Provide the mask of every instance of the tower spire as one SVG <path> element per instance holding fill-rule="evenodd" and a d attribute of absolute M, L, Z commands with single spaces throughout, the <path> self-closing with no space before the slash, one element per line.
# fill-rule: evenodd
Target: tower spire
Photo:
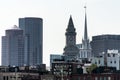
<path fill-rule="evenodd" d="M 84 35 L 84 40 L 88 40 L 87 27 L 87 21 L 86 8 L 88 7 L 84 6 L 85 10 L 85 22 Z"/>
<path fill-rule="evenodd" d="M 75 32 L 74 24 L 73 23 L 72 16 L 70 14 L 70 18 L 68 24 L 67 32 Z"/>

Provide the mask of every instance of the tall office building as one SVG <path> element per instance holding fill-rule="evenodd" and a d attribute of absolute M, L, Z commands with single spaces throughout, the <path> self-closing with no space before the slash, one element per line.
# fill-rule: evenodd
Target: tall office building
<path fill-rule="evenodd" d="M 22 30 L 16 26 L 14 26 L 14 28 L 6 30 L 6 35 L 4 36 L 2 36 L 2 65 L 6 66 L 10 65 L 11 66 L 23 66 L 24 64 L 24 43 L 23 30 Z"/>
<path fill-rule="evenodd" d="M 84 7 L 85 9 L 85 21 L 84 32 L 84 36 L 82 40 L 82 44 L 77 44 L 77 46 L 79 49 L 79 53 L 78 58 L 84 60 L 82 59 L 87 59 L 91 58 L 91 47 L 90 42 L 88 37 L 87 26 L 87 19 L 86 10 L 86 6 Z"/>
<path fill-rule="evenodd" d="M 37 65 L 42 64 L 43 50 L 43 20 L 41 18 L 27 17 L 25 18 L 20 18 L 19 21 L 19 26 L 22 30 L 23 29 L 24 34 L 25 38 L 25 64 L 28 65 Z"/>
<path fill-rule="evenodd" d="M 64 49 L 64 53 L 63 54 L 65 55 L 65 59 L 68 60 L 72 60 L 76 59 L 77 56 L 79 52 L 78 46 L 77 48 L 76 43 L 76 34 L 73 22 L 71 15 L 70 17 L 67 29 L 66 30 L 66 34 L 65 32 L 66 38 L 66 45 Z"/>
<path fill-rule="evenodd" d="M 114 49 L 119 51 L 120 53 L 120 35 L 99 35 L 97 36 L 93 36 L 92 39 L 91 44 L 92 52 L 94 56 L 98 56 L 102 54 L 100 53 L 104 53 L 102 52 L 107 53 L 107 50 L 113 50 Z"/>

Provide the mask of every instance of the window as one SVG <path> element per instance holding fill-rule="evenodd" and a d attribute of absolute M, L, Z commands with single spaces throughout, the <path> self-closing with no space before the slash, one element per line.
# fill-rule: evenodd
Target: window
<path fill-rule="evenodd" d="M 111 77 L 108 77 L 108 80 L 111 80 Z"/>
<path fill-rule="evenodd" d="M 99 59 L 99 63 L 100 65 L 100 61 Z"/>
<path fill-rule="evenodd" d="M 113 62 L 116 64 L 116 61 Z"/>
<path fill-rule="evenodd" d="M 95 80 L 98 80 L 98 77 L 95 77 Z"/>
<path fill-rule="evenodd" d="M 3 80 L 5 80 L 5 76 L 3 76 Z"/>
<path fill-rule="evenodd" d="M 110 54 L 108 54 L 108 57 L 110 57 Z"/>
<path fill-rule="evenodd" d="M 104 77 L 104 80 L 107 80 L 107 77 Z"/>
<path fill-rule="evenodd" d="M 79 76 L 78 79 L 79 80 L 81 80 Z"/>
<path fill-rule="evenodd" d="M 8 80 L 8 76 L 7 75 L 7 80 Z"/>
<path fill-rule="evenodd" d="M 97 62 L 94 63 L 97 64 Z"/>
<path fill-rule="evenodd" d="M 112 63 L 112 62 L 113 61 L 109 62 Z"/>
<path fill-rule="evenodd" d="M 103 80 L 101 76 L 99 79 L 99 80 Z"/>
<path fill-rule="evenodd" d="M 68 73 L 71 74 L 71 72 Z"/>
<path fill-rule="evenodd" d="M 113 57 L 115 57 L 115 54 L 113 54 Z"/>

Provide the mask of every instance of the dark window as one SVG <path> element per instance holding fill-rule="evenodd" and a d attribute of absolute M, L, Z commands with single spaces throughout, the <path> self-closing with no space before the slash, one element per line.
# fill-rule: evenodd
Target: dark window
<path fill-rule="evenodd" d="M 112 61 L 111 62 L 112 64 Z"/>
<path fill-rule="evenodd" d="M 108 54 L 108 57 L 110 57 L 110 54 Z"/>
<path fill-rule="evenodd" d="M 115 57 L 115 54 L 113 54 L 113 57 Z"/>
<path fill-rule="evenodd" d="M 8 76 L 7 75 L 7 80 L 8 80 Z"/>
<path fill-rule="evenodd" d="M 94 63 L 97 64 L 97 62 Z"/>
<path fill-rule="evenodd" d="M 99 63 L 100 65 L 100 61 L 99 59 Z"/>
<path fill-rule="evenodd" d="M 3 80 L 5 80 L 5 76 L 3 76 Z"/>

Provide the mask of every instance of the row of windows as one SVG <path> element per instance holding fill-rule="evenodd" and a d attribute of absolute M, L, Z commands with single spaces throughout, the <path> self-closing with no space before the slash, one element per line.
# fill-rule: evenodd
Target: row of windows
<path fill-rule="evenodd" d="M 115 57 L 115 54 L 112 55 L 108 54 L 108 57 Z"/>
<path fill-rule="evenodd" d="M 13 80 L 18 79 L 16 80 L 21 80 L 20 77 L 10 76 L 3 76 L 3 80 L 11 80 L 11 79 Z"/>
<path fill-rule="evenodd" d="M 120 36 L 118 35 L 119 36 L 115 35 L 103 35 L 99 36 L 95 36 L 91 38 L 94 40 L 111 40 L 109 39 L 116 40 L 120 40 Z"/>
<path fill-rule="evenodd" d="M 61 76 L 61 75 L 68 76 L 66 75 L 71 75 L 72 72 L 67 72 L 69 71 L 59 72 L 61 71 L 57 72 L 54 72 L 54 75 Z"/>
<path fill-rule="evenodd" d="M 110 61 L 110 63 L 112 63 L 116 64 L 116 61 Z M 101 61 L 99 59 L 98 64 L 101 64 Z M 97 64 L 97 62 L 94 63 Z"/>
<path fill-rule="evenodd" d="M 85 57 L 91 57 L 91 53 L 89 52 L 81 52 L 79 55 L 80 58 L 85 58 L 83 57 L 87 58 Z"/>
<path fill-rule="evenodd" d="M 111 80 L 111 77 L 94 77 L 94 80 Z M 93 80 L 93 77 L 89 77 L 91 76 L 87 77 L 80 77 L 76 80 L 87 80 L 90 79 L 88 80 Z"/>
<path fill-rule="evenodd" d="M 57 65 L 56 63 L 55 68 L 65 68 L 72 67 L 72 65 Z"/>

